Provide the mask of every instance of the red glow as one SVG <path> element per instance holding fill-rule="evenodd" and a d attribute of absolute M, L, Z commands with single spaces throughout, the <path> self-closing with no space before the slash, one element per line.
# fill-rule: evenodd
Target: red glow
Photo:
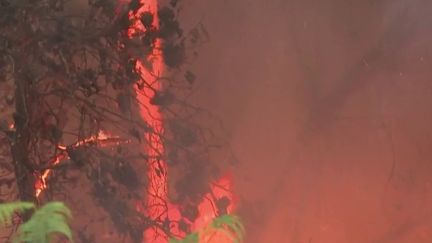
<path fill-rule="evenodd" d="M 140 113 L 141 118 L 151 127 L 152 132 L 145 134 L 146 138 L 149 143 L 142 148 L 147 152 L 149 158 L 147 175 L 149 179 L 148 187 L 146 192 L 147 198 L 143 205 L 137 209 L 146 214 L 148 217 L 161 223 L 168 219 L 171 221 L 177 221 L 181 219 L 179 207 L 169 202 L 168 195 L 168 167 L 164 161 L 159 159 L 164 152 L 164 148 L 161 138 L 158 134 L 162 134 L 164 129 L 163 118 L 158 106 L 152 104 L 151 99 L 155 93 L 163 88 L 161 83 L 158 79 L 163 72 L 163 64 L 161 46 L 161 40 L 157 39 L 154 44 L 153 53 L 147 57 L 147 62 L 152 64 L 150 70 L 138 60 L 136 67 L 142 78 L 146 84 L 140 89 L 136 88 L 136 96 L 141 108 Z M 198 206 L 199 216 L 197 220 L 192 223 L 192 231 L 198 230 L 209 223 L 214 218 L 218 216 L 217 201 L 223 198 L 227 198 L 230 203 L 225 213 L 231 213 L 234 209 L 231 180 L 232 179 L 228 176 L 222 178 L 211 186 L 211 191 L 206 195 Z M 55 157 L 47 163 L 50 168 L 46 169 L 39 175 L 35 186 L 37 198 L 47 187 L 47 179 L 53 171 L 51 167 L 61 163 L 62 160 L 69 159 L 68 150 L 75 147 L 93 145 L 101 147 L 128 142 L 103 131 L 99 131 L 96 135 L 80 140 L 70 145 L 57 145 L 57 152 Z M 159 28 L 159 23 L 157 12 L 157 0 L 141 0 L 143 6 L 137 13 L 129 15 L 133 23 L 128 32 L 129 37 L 133 37 L 136 32 L 144 28 L 138 18 L 145 12 L 149 12 L 153 14 L 153 24 L 154 28 Z M 161 230 L 153 227 L 143 232 L 145 242 L 162 243 L 168 242 L 168 236 Z M 221 234 L 216 233 L 200 240 L 201 243 L 231 243 L 232 240 Z M 176 236 L 183 236 L 184 234 L 173 225 L 170 225 L 170 232 Z"/>
<path fill-rule="evenodd" d="M 36 190 L 36 198 L 38 198 L 42 192 L 44 190 L 47 188 L 47 184 L 46 181 L 48 177 L 52 171 L 51 169 L 46 169 L 48 170 L 45 170 L 36 182 L 35 186 Z M 52 160 L 49 164 L 51 165 L 55 165 L 59 163 L 60 163 L 61 160 L 67 157 L 65 153 L 61 153 Z"/>
<path fill-rule="evenodd" d="M 233 212 L 235 208 L 235 201 L 233 201 L 234 196 L 232 193 L 232 184 L 230 176 L 227 175 L 216 182 L 211 186 L 211 191 L 203 199 L 199 206 L 200 217 L 194 222 L 193 229 L 197 230 L 203 227 L 209 223 L 213 218 L 217 217 L 218 211 L 216 207 L 218 199 L 226 198 L 230 200 L 230 204 L 227 209 L 228 214 Z M 221 242 L 219 241 L 210 241 L 213 242 Z"/>
<path fill-rule="evenodd" d="M 148 175 L 149 183 L 147 190 L 147 199 L 143 207 L 138 209 L 145 213 L 152 219 L 162 222 L 167 219 L 170 220 L 180 220 L 181 216 L 178 207 L 170 203 L 168 199 L 168 167 L 165 162 L 157 158 L 164 153 L 164 147 L 159 134 L 163 134 L 163 119 L 158 106 L 151 104 L 151 99 L 155 93 L 163 88 L 158 79 L 163 72 L 163 62 L 161 50 L 162 44 L 161 39 L 156 39 L 154 44 L 153 53 L 147 57 L 147 61 L 151 64 L 151 70 L 148 70 L 142 63 L 138 62 L 136 68 L 140 73 L 142 78 L 146 83 L 142 89 L 136 88 L 137 99 L 140 105 L 140 116 L 151 127 L 154 132 L 145 135 L 150 145 L 143 148 L 150 155 Z M 231 189 L 231 179 L 227 176 L 212 186 L 211 192 L 207 195 L 199 206 L 199 217 L 193 225 L 192 229 L 196 230 L 209 223 L 218 214 L 215 206 L 218 199 L 225 197 L 231 201 L 231 207 L 228 208 L 226 213 L 232 212 L 233 208 Z M 159 20 L 157 14 L 158 5 L 157 0 L 141 0 L 142 6 L 137 13 L 129 15 L 133 23 L 127 34 L 132 38 L 137 30 L 145 30 L 138 18 L 145 12 L 149 12 L 153 14 L 153 28 L 159 28 Z M 153 227 L 144 232 L 144 242 L 164 243 L 168 241 L 168 237 L 160 230 Z M 200 239 L 200 242 L 217 243 L 229 243 L 233 241 L 218 235 L 214 235 L 207 239 Z M 182 236 L 181 231 L 174 226 L 170 226 L 170 231 L 175 235 Z"/>
<path fill-rule="evenodd" d="M 58 145 L 57 148 L 60 152 L 47 164 L 50 166 L 54 166 L 60 163 L 64 159 L 69 159 L 69 157 L 66 150 L 70 147 L 76 147 L 88 145 L 92 144 L 96 144 L 100 147 L 104 147 L 124 143 L 128 143 L 129 141 L 120 139 L 119 137 L 113 136 L 101 130 L 100 130 L 97 135 L 92 136 L 88 138 L 78 141 L 73 144 L 68 146 L 62 145 Z M 46 181 L 51 173 L 52 173 L 52 169 L 46 169 L 38 178 L 35 185 L 36 197 L 37 199 L 43 191 L 48 187 Z"/>
<path fill-rule="evenodd" d="M 150 144 L 144 148 L 151 159 L 148 161 L 149 167 L 147 175 L 149 179 L 149 184 L 147 190 L 147 199 L 142 210 L 152 219 L 162 221 L 173 215 L 169 211 L 178 211 L 171 205 L 167 205 L 168 198 L 167 189 L 167 166 L 164 161 L 157 159 L 164 151 L 160 137 L 150 132 L 145 135 Z M 156 94 L 154 93 L 162 88 L 160 82 L 156 79 L 162 73 L 163 69 L 161 50 L 161 40 L 157 39 L 154 44 L 153 54 L 146 57 L 152 66 L 150 72 L 141 62 L 137 62 L 137 70 L 140 72 L 142 79 L 152 86 L 146 85 L 141 90 L 136 88 L 137 99 L 141 107 L 140 114 L 143 120 L 147 122 L 154 132 L 159 133 L 163 133 L 162 117 L 157 106 L 151 104 L 150 99 Z M 153 26 L 158 29 L 159 23 L 157 12 L 157 0 L 144 0 L 140 2 L 144 5 L 136 14 L 135 16 L 131 16 L 132 21 L 138 19 L 143 12 L 149 12 L 153 14 Z M 167 236 L 162 232 L 154 228 L 150 228 L 144 232 L 144 241 L 148 242 L 163 243 L 167 242 Z M 142 29 L 144 28 L 139 21 L 134 21 L 133 26 L 129 31 L 129 36 L 132 37 L 136 29 Z"/>
<path fill-rule="evenodd" d="M 232 213 L 235 209 L 236 201 L 233 199 L 235 198 L 232 192 L 232 181 L 231 176 L 227 175 L 220 179 L 215 183 L 211 185 L 211 192 L 206 195 L 202 201 L 199 206 L 199 211 L 200 215 L 198 219 L 194 222 L 193 226 L 193 230 L 196 231 L 202 228 L 210 223 L 212 219 L 218 216 L 217 204 L 217 200 L 224 198 L 227 198 L 230 202 L 226 213 L 228 214 Z M 200 236 L 199 243 L 233 243 L 233 240 L 225 234 L 221 232 L 216 231 L 212 234 L 203 236 Z"/>
<path fill-rule="evenodd" d="M 152 159 L 148 160 L 149 168 L 147 175 L 149 179 L 149 184 L 147 190 L 147 199 L 144 205 L 140 210 L 147 214 L 151 219 L 162 222 L 167 219 L 172 220 L 179 220 L 181 216 L 178 207 L 172 204 L 168 200 L 168 167 L 165 162 L 157 158 L 164 153 L 163 143 L 157 134 L 162 134 L 164 129 L 162 115 L 156 105 L 151 104 L 151 99 L 155 93 L 163 88 L 158 79 L 163 72 L 163 63 L 161 49 L 161 40 L 157 38 L 154 44 L 153 53 L 147 57 L 147 61 L 151 64 L 151 70 L 148 70 L 141 62 L 137 62 L 136 68 L 140 73 L 143 80 L 152 87 L 145 85 L 143 89 L 136 88 L 137 99 L 141 106 L 140 113 L 143 120 L 146 121 L 155 133 L 149 133 L 145 135 L 150 144 L 144 148 Z M 207 224 L 217 216 L 216 200 L 226 197 L 231 203 L 226 213 L 230 213 L 234 209 L 233 196 L 231 192 L 231 178 L 226 176 L 212 186 L 211 192 L 206 195 L 199 207 L 199 217 L 192 226 L 192 230 L 197 230 Z M 149 12 L 153 14 L 153 28 L 159 28 L 159 22 L 157 14 L 158 5 L 156 0 L 141 0 L 143 7 L 134 15 L 129 16 L 133 22 L 132 27 L 128 30 L 129 37 L 133 37 L 136 30 L 143 30 L 144 28 L 138 20 L 143 12 Z M 144 232 L 144 242 L 163 243 L 168 242 L 168 237 L 160 230 L 153 227 Z M 233 241 L 217 233 L 206 239 L 199 239 L 203 243 L 230 243 Z M 182 235 L 175 226 L 171 226 L 171 232 L 175 235 Z"/>

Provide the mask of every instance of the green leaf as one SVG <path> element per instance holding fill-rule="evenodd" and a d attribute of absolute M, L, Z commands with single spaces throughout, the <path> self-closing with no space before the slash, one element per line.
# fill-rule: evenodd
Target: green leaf
<path fill-rule="evenodd" d="M 13 215 L 16 213 L 22 213 L 28 210 L 34 209 L 35 205 L 33 203 L 25 202 L 14 202 L 10 203 L 0 204 L 0 226 L 6 226 L 12 224 Z"/>
<path fill-rule="evenodd" d="M 50 202 L 45 205 L 36 211 L 31 218 L 31 219 L 19 227 L 16 235 L 13 241 L 15 243 L 27 242 L 38 243 L 48 243 L 50 238 L 54 234 L 60 234 L 64 236 L 72 243 L 72 233 L 70 228 L 69 223 L 72 217 L 70 210 L 61 202 Z"/>
<path fill-rule="evenodd" d="M 222 216 L 215 218 L 212 223 L 207 226 L 203 229 L 201 233 L 205 239 L 208 236 L 218 233 L 223 233 L 229 238 L 233 240 L 233 242 L 238 243 L 243 242 L 244 238 L 245 231 L 240 219 L 240 218 L 234 215 L 222 215 Z"/>
<path fill-rule="evenodd" d="M 170 239 L 169 243 L 199 243 L 199 238 L 208 238 L 205 236 L 209 236 L 216 233 L 223 233 L 235 243 L 240 243 L 244 241 L 245 230 L 243 225 L 239 217 L 234 215 L 223 215 L 216 218 L 209 224 L 202 229 L 197 232 L 193 232 L 183 239 L 179 240 L 175 239 Z"/>

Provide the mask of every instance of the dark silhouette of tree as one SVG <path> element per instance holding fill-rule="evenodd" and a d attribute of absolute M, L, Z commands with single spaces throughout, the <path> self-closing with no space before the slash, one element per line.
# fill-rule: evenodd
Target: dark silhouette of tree
<path fill-rule="evenodd" d="M 83 184 L 88 186 L 92 200 L 104 210 L 119 234 L 135 242 L 141 242 L 142 232 L 149 227 L 161 227 L 169 236 L 170 230 L 166 222 L 159 222 L 136 212 L 136 201 L 142 201 L 146 182 L 145 173 L 145 161 L 149 161 L 149 156 L 141 147 L 151 145 L 144 134 L 152 134 L 160 138 L 167 149 L 156 158 L 167 162 L 173 171 L 181 171 L 176 181 L 176 196 L 172 199 L 184 208 L 190 208 L 181 213 L 193 221 L 198 201 L 209 189 L 209 181 L 218 175 L 218 165 L 209 161 L 214 151 L 220 150 L 222 142 L 216 139 L 212 124 L 207 128 L 201 125 L 215 120 L 202 110 L 190 104 L 187 100 L 196 78 L 191 71 L 182 72 L 182 64 L 190 58 L 189 53 L 209 37 L 200 24 L 189 33 L 183 33 L 176 18 L 176 8 L 180 5 L 176 0 L 158 10 L 160 28 L 156 29 L 152 24 L 154 16 L 147 11 L 136 19 L 131 19 L 131 14 L 136 13 L 142 4 L 137 0 L 125 3 L 115 0 L 68 1 L 62 0 L 0 0 L 0 80 L 4 83 L 9 83 L 14 90 L 4 95 L 6 102 L 13 114 L 11 121 L 4 117 L 0 127 L 3 134 L 2 142 L 9 144 L 12 163 L 1 162 L 1 169 L 13 174 L 18 188 L 19 200 L 37 202 L 60 199 L 70 203 L 82 200 L 70 197 L 77 191 L 85 194 Z M 135 62 L 140 61 L 147 67 L 148 57 L 154 50 L 157 37 L 163 40 L 162 51 L 165 64 L 169 69 L 166 75 L 151 74 L 164 85 L 162 90 L 155 89 L 149 80 L 144 80 Z M 139 117 L 139 110 L 146 109 L 136 99 L 136 93 L 144 89 L 152 90 L 152 104 L 158 106 L 164 117 L 165 131 L 157 131 Z M 99 242 L 88 224 L 80 223 L 77 227 L 80 242 Z M 136 20 L 145 28 L 136 29 L 132 37 L 128 35 L 128 30 Z M 14 182 L 9 176 L 1 182 L 11 187 Z M 93 224 L 104 219 L 89 215 Z M 187 232 L 187 222 L 178 222 Z"/>

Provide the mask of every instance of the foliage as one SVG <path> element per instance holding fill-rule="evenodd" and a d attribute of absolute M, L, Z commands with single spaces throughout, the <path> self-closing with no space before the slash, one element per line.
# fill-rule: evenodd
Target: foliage
<path fill-rule="evenodd" d="M 46 204 L 42 207 L 37 209 L 33 203 L 25 202 L 13 202 L 15 203 L 0 204 L 1 225 L 6 225 L 11 223 L 14 213 L 24 213 L 29 210 L 35 210 L 35 211 L 30 219 L 19 227 L 13 239 L 13 243 L 20 243 L 24 242 L 33 243 L 48 243 L 53 235 L 54 234 L 59 234 L 65 237 L 72 243 L 72 234 L 69 223 L 72 217 L 70 210 L 61 202 L 51 202 Z"/>
<path fill-rule="evenodd" d="M 0 205 L 0 225 L 4 226 L 12 224 L 12 220 L 15 213 L 23 213 L 27 211 L 28 210 L 32 210 L 36 206 L 32 203 L 26 202 L 14 202 L 12 203 L 5 203 Z"/>
<path fill-rule="evenodd" d="M 204 243 L 200 240 L 210 239 L 211 236 L 219 233 L 223 233 L 226 236 L 231 239 L 233 243 L 239 243 L 243 242 L 244 238 L 245 230 L 243 225 L 239 217 L 234 215 L 223 215 L 212 220 L 208 225 L 196 232 L 191 233 L 184 238 L 179 240 L 177 239 L 170 239 L 170 243 Z"/>

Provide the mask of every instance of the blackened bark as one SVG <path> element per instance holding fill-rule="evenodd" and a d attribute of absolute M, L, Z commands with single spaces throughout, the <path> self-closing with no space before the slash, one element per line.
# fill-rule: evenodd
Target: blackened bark
<path fill-rule="evenodd" d="M 15 80 L 16 85 L 15 90 L 16 104 L 14 116 L 16 132 L 11 146 L 12 154 L 19 193 L 19 197 L 21 201 L 36 202 L 35 187 L 36 177 L 34 169 L 29 159 L 29 149 L 31 134 L 29 126 L 29 116 L 28 112 L 30 103 L 29 96 L 28 82 L 20 77 Z"/>

